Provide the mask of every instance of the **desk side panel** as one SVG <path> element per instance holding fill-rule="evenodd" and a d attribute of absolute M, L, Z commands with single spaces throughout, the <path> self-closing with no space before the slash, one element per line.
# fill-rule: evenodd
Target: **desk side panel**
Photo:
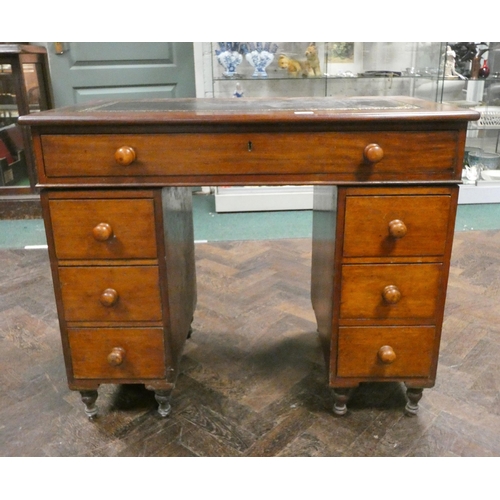
<path fill-rule="evenodd" d="M 192 214 L 192 196 L 190 188 L 180 187 L 167 187 L 161 190 L 162 203 L 163 237 L 166 272 L 169 316 L 169 333 L 167 337 L 173 366 L 167 368 L 172 371 L 168 375 L 169 380 L 175 380 L 183 348 L 186 340 L 190 334 L 192 321 L 197 301 L 193 219 Z"/>
<path fill-rule="evenodd" d="M 329 367 L 330 347 L 332 335 L 333 298 L 334 294 L 335 270 L 336 231 L 337 227 L 337 194 L 338 190 L 336 186 L 314 186 L 313 213 L 312 250 L 311 281 L 311 299 L 317 322 L 318 330 L 324 353 L 326 366 Z"/>

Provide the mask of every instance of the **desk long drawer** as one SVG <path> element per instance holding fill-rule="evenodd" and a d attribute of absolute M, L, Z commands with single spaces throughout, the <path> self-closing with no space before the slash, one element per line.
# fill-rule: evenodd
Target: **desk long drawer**
<path fill-rule="evenodd" d="M 456 178 L 458 131 L 399 131 L 359 132 L 241 133 L 201 134 L 150 134 L 138 135 L 116 134 L 88 135 L 42 135 L 44 172 L 48 179 L 67 178 L 180 176 L 269 175 L 337 174 L 341 180 L 416 179 L 427 179 L 430 173 L 434 179 L 448 180 Z M 374 144 L 378 145 L 374 156 L 367 153 L 365 148 Z M 122 165 L 114 158 L 117 151 L 125 147 L 127 152 L 118 153 Z"/>

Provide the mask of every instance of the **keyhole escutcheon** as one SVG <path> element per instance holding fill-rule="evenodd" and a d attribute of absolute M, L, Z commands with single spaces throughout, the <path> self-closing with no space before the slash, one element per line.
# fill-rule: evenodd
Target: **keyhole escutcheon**
<path fill-rule="evenodd" d="M 248 151 L 251 152 L 252 152 L 252 146 L 253 148 L 252 141 L 248 141 Z"/>

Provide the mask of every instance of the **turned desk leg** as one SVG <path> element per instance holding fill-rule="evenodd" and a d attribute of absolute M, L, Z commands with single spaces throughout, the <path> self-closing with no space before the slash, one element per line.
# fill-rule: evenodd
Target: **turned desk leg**
<path fill-rule="evenodd" d="M 353 388 L 334 388 L 332 390 L 334 401 L 333 411 L 336 416 L 344 416 L 347 412 L 347 404 L 352 394 Z M 419 407 L 418 404 L 423 394 L 423 388 L 415 388 L 407 387 L 406 395 L 408 400 L 405 409 L 405 414 L 409 416 L 413 416 L 417 415 Z"/>
<path fill-rule="evenodd" d="M 415 388 L 407 387 L 406 395 L 408 400 L 405 409 L 405 414 L 409 416 L 415 416 L 418 412 L 419 407 L 418 404 L 421 398 L 422 398 L 423 388 Z"/>
<path fill-rule="evenodd" d="M 172 390 L 155 390 L 155 398 L 158 403 L 158 412 L 161 417 L 167 417 L 171 412 L 171 406 L 170 401 Z"/>
<path fill-rule="evenodd" d="M 334 399 L 333 411 L 335 415 L 342 416 L 347 413 L 347 403 L 351 396 L 353 389 L 351 388 L 333 388 L 332 391 Z"/>
<path fill-rule="evenodd" d="M 98 395 L 98 390 L 86 390 L 84 391 L 79 391 L 81 395 L 81 399 L 85 406 L 85 412 L 89 419 L 93 419 L 97 414 L 97 407 L 95 403 L 97 399 Z"/>

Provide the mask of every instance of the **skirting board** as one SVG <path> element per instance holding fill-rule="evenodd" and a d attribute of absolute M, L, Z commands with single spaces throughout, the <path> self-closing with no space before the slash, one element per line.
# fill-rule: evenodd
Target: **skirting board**
<path fill-rule="evenodd" d="M 313 186 L 281 186 L 275 187 L 263 186 L 261 187 L 225 187 L 217 188 L 215 194 L 215 208 L 217 213 L 232 212 L 267 211 L 292 210 L 312 210 L 313 206 Z"/>
<path fill-rule="evenodd" d="M 233 212 L 304 210 L 313 210 L 313 186 L 295 186 L 273 187 L 263 186 L 261 187 L 241 187 L 217 188 L 215 194 L 215 209 L 217 213 Z M 480 182 L 476 185 L 463 184 L 460 187 L 458 204 L 479 204 L 500 203 L 500 182 Z"/>
<path fill-rule="evenodd" d="M 500 182 L 483 182 L 479 181 L 477 185 L 471 184 L 473 185 L 464 184 L 460 186 L 458 204 L 479 204 L 500 203 Z"/>

